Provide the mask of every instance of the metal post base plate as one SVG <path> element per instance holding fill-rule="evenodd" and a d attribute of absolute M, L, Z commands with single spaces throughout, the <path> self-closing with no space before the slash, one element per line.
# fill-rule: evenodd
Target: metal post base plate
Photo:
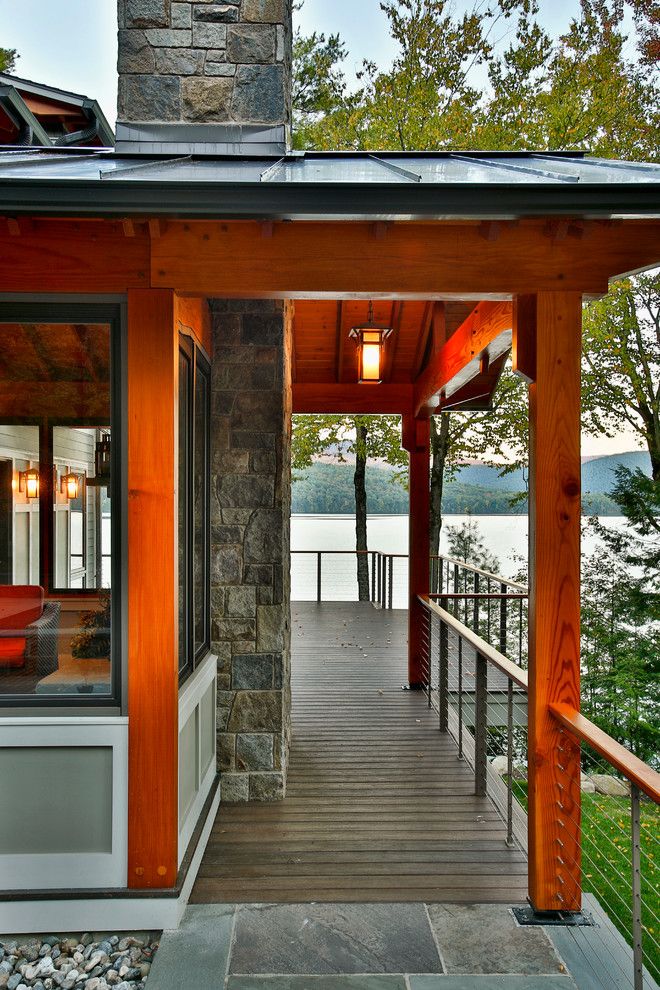
<path fill-rule="evenodd" d="M 596 926 L 593 917 L 587 912 L 553 911 L 537 911 L 531 905 L 522 907 L 513 907 L 513 913 L 520 926 L 551 926 L 574 927 L 589 927 Z"/>

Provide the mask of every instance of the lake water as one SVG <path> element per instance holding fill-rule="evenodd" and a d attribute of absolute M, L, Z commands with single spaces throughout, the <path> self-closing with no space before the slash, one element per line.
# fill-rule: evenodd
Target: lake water
<path fill-rule="evenodd" d="M 472 515 L 472 519 L 477 525 L 486 546 L 500 561 L 499 572 L 506 577 L 513 577 L 519 567 L 515 557 L 527 559 L 528 519 L 527 515 Z M 355 517 L 346 515 L 292 515 L 291 520 L 291 550 L 353 550 L 355 546 Z M 322 591 L 324 600 L 352 600 L 357 598 L 356 564 L 354 555 L 325 554 L 322 559 Z M 368 543 L 370 550 L 408 554 L 408 516 L 377 515 L 368 517 Z M 316 600 L 316 557 L 310 554 L 291 554 L 292 597 L 293 601 Z M 394 560 L 393 605 L 397 608 L 406 608 L 407 560 Z M 444 517 L 440 553 L 447 553 L 447 528 L 465 522 L 470 517 L 462 515 L 448 515 Z M 583 538 L 583 548 L 591 553 L 598 543 L 593 534 L 588 531 Z M 626 523 L 623 517 L 607 517 L 600 520 L 606 525 L 618 528 Z"/>

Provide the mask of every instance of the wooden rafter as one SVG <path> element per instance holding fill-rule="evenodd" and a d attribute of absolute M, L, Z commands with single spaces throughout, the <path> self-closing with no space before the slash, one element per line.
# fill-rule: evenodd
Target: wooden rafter
<path fill-rule="evenodd" d="M 391 379 L 400 339 L 402 319 L 403 318 L 404 302 L 395 300 L 392 304 L 392 309 L 390 318 L 390 322 L 393 332 L 385 343 L 384 352 L 384 362 L 382 374 L 382 378 L 383 382 L 388 383 Z"/>
<path fill-rule="evenodd" d="M 507 302 L 494 303 L 486 301 L 478 304 L 469 316 L 454 333 L 429 363 L 415 385 L 414 407 L 416 416 L 430 410 L 429 402 L 449 386 L 453 379 L 474 362 L 474 373 L 467 378 L 476 377 L 480 371 L 479 357 L 486 348 L 508 331 L 512 324 L 512 304 Z M 508 350 L 508 343 L 502 350 Z"/>

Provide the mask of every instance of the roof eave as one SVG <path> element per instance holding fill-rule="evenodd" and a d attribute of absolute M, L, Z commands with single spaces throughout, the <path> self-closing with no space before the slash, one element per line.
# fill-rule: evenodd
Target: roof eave
<path fill-rule="evenodd" d="M 556 186 L 548 184 L 490 184 L 481 187 L 470 184 L 290 183 L 198 183 L 110 179 L 103 181 L 50 180 L 41 178 L 35 179 L 19 178 L 0 181 L 0 213 L 12 215 L 91 217 L 131 217 L 150 216 L 175 219 L 361 220 L 366 221 L 478 219 L 503 220 L 549 216 L 584 218 L 660 219 L 660 185 L 643 183 L 628 186 L 608 184 L 581 184 Z"/>

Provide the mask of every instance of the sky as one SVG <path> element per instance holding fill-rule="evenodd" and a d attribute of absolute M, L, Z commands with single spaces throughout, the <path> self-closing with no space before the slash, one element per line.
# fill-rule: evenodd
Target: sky
<path fill-rule="evenodd" d="M 0 46 L 16 49 L 20 55 L 15 71 L 17 75 L 96 98 L 111 124 L 115 122 L 116 92 L 116 0 L 0 0 Z M 363 57 L 387 66 L 395 53 L 378 0 L 305 0 L 295 17 L 303 32 L 340 33 L 350 52 L 345 69 L 350 82 Z M 579 7 L 578 0 L 541 0 L 541 20 L 550 33 L 557 34 Z M 615 439 L 583 439 L 583 455 L 609 454 L 639 447 L 632 433 L 623 431 Z M 471 0 L 455 0 L 457 12 L 471 5 Z"/>

